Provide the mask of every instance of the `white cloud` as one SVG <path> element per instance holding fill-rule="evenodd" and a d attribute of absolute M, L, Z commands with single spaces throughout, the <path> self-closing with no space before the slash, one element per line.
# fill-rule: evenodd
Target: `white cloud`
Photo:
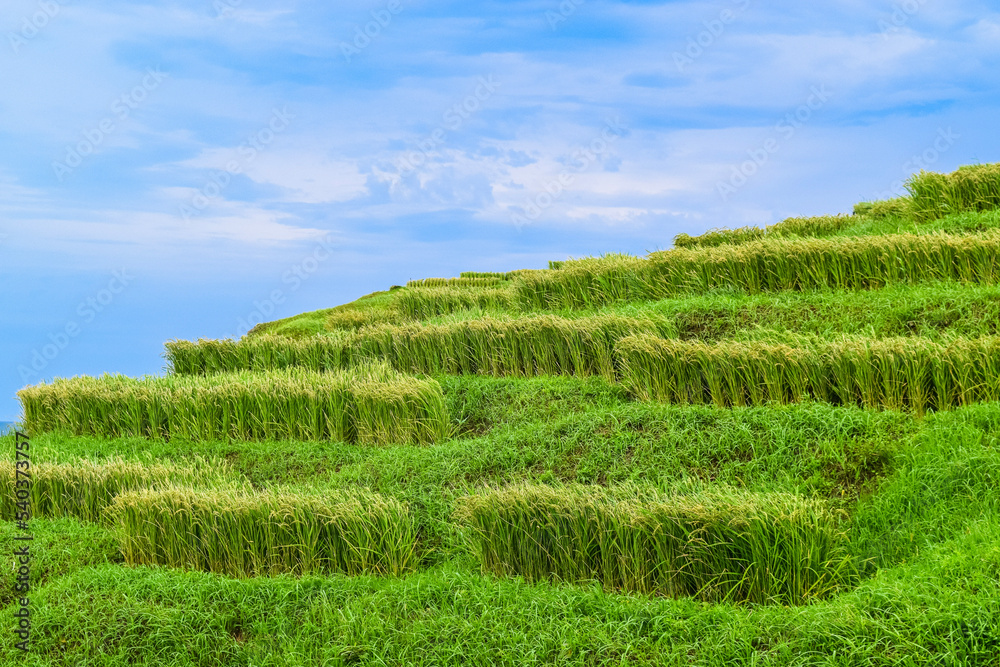
<path fill-rule="evenodd" d="M 1000 23 L 995 19 L 983 18 L 968 29 L 969 34 L 975 39 L 978 48 L 986 48 L 995 51 L 1000 47 Z"/>
<path fill-rule="evenodd" d="M 251 206 L 228 203 L 218 213 L 192 217 L 188 222 L 179 216 L 154 212 L 113 210 L 82 213 L 77 217 L 66 216 L 31 220 L 32 237 L 49 245 L 65 248 L 76 247 L 82 252 L 84 247 L 93 244 L 132 244 L 149 247 L 178 246 L 221 240 L 245 244 L 266 246 L 270 244 L 303 242 L 318 239 L 327 234 L 326 230 L 294 226 L 291 215 Z M 193 190 L 183 194 L 193 194 Z M 176 191 L 170 194 L 182 194 Z"/>
<path fill-rule="evenodd" d="M 239 164 L 241 172 L 256 183 L 277 186 L 283 190 L 280 201 L 291 203 L 308 203 L 312 204 L 347 201 L 367 194 L 366 179 L 353 161 L 335 160 L 309 152 L 266 148 L 249 160 L 239 154 L 236 150 L 227 148 L 204 149 L 197 157 L 176 163 L 183 167 L 224 171 L 228 162 L 234 161 Z"/>
<path fill-rule="evenodd" d="M 347 201 L 367 194 L 366 177 L 358 171 L 356 163 L 348 161 L 339 161 L 307 153 L 275 153 L 263 153 L 259 159 L 249 164 L 245 170 L 248 177 L 259 183 L 276 185 L 286 191 L 284 200 L 289 202 L 310 203 L 339 202 Z"/>

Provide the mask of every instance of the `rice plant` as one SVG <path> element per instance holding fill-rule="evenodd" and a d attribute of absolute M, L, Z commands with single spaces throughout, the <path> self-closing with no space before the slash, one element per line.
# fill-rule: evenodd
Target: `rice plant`
<path fill-rule="evenodd" d="M 419 287 L 402 290 L 395 299 L 399 309 L 407 319 L 420 320 L 451 313 L 461 310 L 476 308 L 505 310 L 511 308 L 513 301 L 513 294 L 510 287 L 474 288 L 429 287 Z"/>
<path fill-rule="evenodd" d="M 402 376 L 383 364 L 367 364 L 350 370 L 322 373 L 290 368 L 272 372 L 134 379 L 118 375 L 61 379 L 28 387 L 18 392 L 24 411 L 26 428 L 33 434 L 55 431 L 111 437 L 179 437 L 195 440 L 278 440 L 282 439 L 346 441 L 372 445 L 392 443 L 428 444 L 442 438 L 448 430 L 448 416 L 440 386 L 436 381 Z"/>
<path fill-rule="evenodd" d="M 197 342 L 173 341 L 167 343 L 167 358 L 175 374 L 189 374 L 278 369 L 294 366 L 319 371 L 341 368 L 368 359 L 383 360 L 404 373 L 484 374 L 498 376 L 572 375 L 583 376 L 599 375 L 613 381 L 617 376 L 614 344 L 623 336 L 641 333 L 666 333 L 671 327 L 665 320 L 604 316 L 569 319 L 551 315 L 518 318 L 483 318 L 438 325 L 417 324 L 383 325 L 364 328 L 351 336 L 297 340 L 277 337 L 219 341 L 201 340 Z"/>
<path fill-rule="evenodd" d="M 460 278 L 430 278 L 408 281 L 406 286 L 411 288 L 414 287 L 455 287 L 484 288 L 497 286 L 507 280 L 506 274 L 470 275 L 463 274 Z"/>
<path fill-rule="evenodd" d="M 367 309 L 353 309 L 335 310 L 327 316 L 325 326 L 328 331 L 346 330 L 350 331 L 373 325 L 398 322 L 404 317 L 394 309 Z"/>
<path fill-rule="evenodd" d="M 1000 208 L 1000 163 L 964 166 L 949 174 L 921 171 L 910 178 L 905 184 L 910 196 L 912 214 L 919 221 L 932 220 L 946 215 L 968 211 L 982 211 Z"/>
<path fill-rule="evenodd" d="M 281 573 L 334 572 L 355 575 L 366 573 L 397 576 L 412 571 L 419 560 L 417 526 L 404 503 L 362 490 L 336 491 L 322 493 L 273 490 L 256 492 L 245 489 L 196 490 L 176 486 L 167 489 L 130 491 L 117 496 L 105 512 L 104 518 L 117 532 L 126 564 L 153 564 L 216 572 L 236 576 L 267 576 Z"/>
<path fill-rule="evenodd" d="M 712 229 L 700 235 L 693 237 L 687 234 L 680 234 L 674 237 L 673 243 L 676 248 L 694 249 L 715 247 L 723 245 L 740 245 L 769 238 L 800 237 L 821 237 L 834 234 L 855 223 L 856 220 L 844 215 L 834 216 L 802 217 L 792 217 L 764 228 L 756 227 L 743 227 L 735 229 Z"/>
<path fill-rule="evenodd" d="M 667 402 L 736 406 L 795 402 L 804 397 L 846 405 L 858 405 L 875 409 L 911 410 L 919 414 L 929 410 L 942 410 L 974 403 L 1000 400 L 1000 336 L 937 342 L 912 337 L 879 340 L 846 338 L 801 348 L 761 342 L 703 344 L 641 335 L 625 337 L 618 342 L 624 384 L 639 398 Z"/>
<path fill-rule="evenodd" d="M 705 248 L 728 244 L 736 245 L 764 238 L 765 230 L 758 227 L 743 227 L 735 229 L 719 228 L 709 230 L 697 236 L 691 236 L 685 233 L 677 234 L 672 241 L 676 248 Z"/>
<path fill-rule="evenodd" d="M 607 588 L 677 597 L 692 596 L 711 601 L 799 604 L 831 593 L 855 581 L 857 569 L 848 553 L 846 535 L 840 529 L 840 518 L 821 503 L 788 494 L 753 494 L 725 490 L 686 496 L 669 496 L 659 492 L 628 487 L 612 489 L 574 485 L 565 487 L 523 485 L 489 490 L 459 499 L 455 517 L 467 528 L 469 540 L 483 571 L 503 576 L 522 576 L 532 581 L 556 580 L 571 583 L 595 580 Z"/>
<path fill-rule="evenodd" d="M 853 209 L 854 216 L 863 216 L 878 219 L 884 219 L 893 217 L 902 218 L 908 218 L 912 216 L 911 201 L 909 197 L 898 197 L 885 200 L 881 200 L 870 202 L 862 202 L 855 205 Z"/>
<path fill-rule="evenodd" d="M 197 458 L 181 465 L 166 463 L 145 464 L 113 458 L 98 462 L 87 460 L 57 464 L 36 462 L 32 469 L 32 484 L 30 492 L 31 512 L 35 516 L 52 518 L 70 516 L 93 522 L 99 521 L 102 512 L 120 493 L 147 488 L 161 488 L 178 484 L 218 484 L 228 475 L 228 464 L 222 460 L 206 460 Z M 15 515 L 14 470 L 12 464 L 0 490 L 0 517 L 11 521 Z"/>
<path fill-rule="evenodd" d="M 516 302 L 521 310 L 573 308 L 591 308 L 629 300 L 653 300 L 723 288 L 737 289 L 752 293 L 770 291 L 826 288 L 845 289 L 871 289 L 893 284 L 943 280 L 996 285 L 1000 279 L 1000 231 L 992 230 L 981 234 L 899 234 L 870 237 L 822 239 L 772 239 L 740 245 L 694 250 L 681 248 L 650 254 L 649 259 L 623 258 L 590 261 L 554 271 L 523 277 L 514 283 Z"/>
<path fill-rule="evenodd" d="M 473 271 L 463 272 L 460 273 L 460 278 L 483 279 L 493 279 L 507 281 L 512 280 L 521 270 L 515 270 L 517 271 L 505 272 L 477 272 Z"/>
<path fill-rule="evenodd" d="M 857 222 L 849 215 L 834 215 L 832 216 L 795 217 L 785 219 L 777 224 L 766 226 L 766 237 L 822 237 L 836 233 Z"/>
<path fill-rule="evenodd" d="M 358 334 L 340 332 L 330 335 L 298 339 L 279 336 L 261 336 L 237 340 L 231 339 L 200 339 L 196 342 L 177 340 L 165 342 L 165 355 L 169 370 L 176 375 L 205 375 L 224 372 L 243 371 L 267 371 L 292 367 L 299 367 L 317 371 L 335 371 L 348 368 L 360 359 L 354 350 Z"/>

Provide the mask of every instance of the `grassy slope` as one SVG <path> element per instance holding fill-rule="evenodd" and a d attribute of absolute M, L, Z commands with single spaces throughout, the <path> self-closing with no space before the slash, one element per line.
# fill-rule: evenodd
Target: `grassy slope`
<path fill-rule="evenodd" d="M 631 402 L 622 389 L 596 378 L 507 379 L 441 376 L 455 435 L 433 447 L 366 447 L 342 443 L 107 440 L 50 434 L 35 438 L 35 461 L 66 461 L 120 456 L 142 461 L 206 456 L 224 458 L 252 485 L 363 486 L 408 501 L 418 518 L 426 551 L 422 571 L 402 579 L 319 577 L 241 580 L 162 568 L 125 568 L 106 528 L 69 519 L 35 521 L 35 655 L 22 659 L 6 639 L 0 646 L 0 664 L 79 665 L 554 664 L 740 664 L 993 665 L 1000 650 L 1000 435 L 1000 404 L 979 405 L 924 417 L 815 404 L 752 408 L 679 407 Z M 481 576 L 449 519 L 455 498 L 476 488 L 525 480 L 606 483 L 637 481 L 680 492 L 720 483 L 756 491 L 784 490 L 828 499 L 852 513 L 852 549 L 867 562 L 867 578 L 856 590 L 800 608 L 718 605 L 606 593 L 592 587 L 525 583 Z M 672 318 L 682 337 L 714 339 L 787 335 L 786 330 L 814 334 L 969 336 L 995 332 L 1000 289 L 931 283 L 848 294 L 830 292 L 751 295 L 729 292 L 656 302 L 623 304 L 601 311 Z M 384 317 L 399 289 L 263 326 L 257 330 L 299 335 L 324 331 L 332 313 L 349 327 Z M 1000 226 L 997 214 L 952 216 L 920 228 L 953 230 Z M 913 222 L 861 220 L 837 235 L 912 231 Z M 12 437 L 2 437 L 0 451 L 12 452 Z M 474 319 L 479 310 L 448 316 Z M 13 531 L 3 523 L 4 544 Z"/>

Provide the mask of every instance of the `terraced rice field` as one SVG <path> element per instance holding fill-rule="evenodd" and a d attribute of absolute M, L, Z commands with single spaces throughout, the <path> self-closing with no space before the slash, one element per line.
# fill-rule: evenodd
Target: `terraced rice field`
<path fill-rule="evenodd" d="M 416 281 L 335 308 L 261 325 L 241 340 L 168 341 L 166 376 L 73 378 L 25 388 L 19 393 L 32 446 L 34 485 L 23 501 L 33 509 L 37 559 L 32 568 L 35 656 L 26 664 L 10 643 L 0 645 L 0 664 L 75 665 L 493 665 L 992 665 L 1000 654 L 1000 174 L 994 164 L 914 177 L 909 198 L 859 204 L 853 215 L 791 219 L 764 229 L 714 230 L 643 258 L 618 255 L 551 262 L 549 268 Z M 0 503 L 4 539 L 16 535 L 17 487 L 7 473 Z M 10 589 L 0 594 L 9 612 L 18 604 Z M 2 452 L 13 452 L 13 435 L 4 435 Z"/>

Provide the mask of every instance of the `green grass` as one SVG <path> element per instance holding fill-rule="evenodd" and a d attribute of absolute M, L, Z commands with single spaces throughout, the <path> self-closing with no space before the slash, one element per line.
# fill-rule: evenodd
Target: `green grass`
<path fill-rule="evenodd" d="M 202 456 L 227 462 L 233 484 L 248 484 L 256 488 L 304 484 L 337 490 L 364 488 L 408 503 L 427 544 L 427 562 L 437 562 L 464 548 L 451 519 L 456 499 L 480 487 L 516 484 L 532 479 L 556 483 L 619 484 L 634 482 L 683 494 L 718 483 L 762 493 L 787 491 L 852 503 L 891 471 L 896 450 L 918 429 L 912 418 L 895 413 L 874 413 L 810 403 L 774 408 L 727 409 L 632 403 L 621 388 L 597 378 L 501 379 L 439 376 L 448 398 L 449 418 L 457 435 L 427 449 L 393 444 L 374 449 L 360 444 L 288 440 L 263 442 L 125 438 L 110 439 L 53 433 L 33 439 L 37 463 L 72 464 L 81 459 L 101 460 L 118 456 L 148 465 L 158 462 L 183 470 Z"/>
<path fill-rule="evenodd" d="M 26 659 L 7 643 L 0 645 L 0 660 L 23 665 L 130 664 L 136 662 L 190 666 L 241 665 L 287 666 L 361 664 L 451 665 L 700 665 L 712 666 L 751 665 L 990 665 L 1000 647 L 997 570 L 1000 566 L 1000 525 L 982 521 L 960 537 L 942 543 L 911 564 L 885 570 L 847 594 L 805 607 L 711 605 L 690 601 L 606 594 L 596 587 L 537 585 L 479 575 L 453 563 L 400 580 L 371 577 L 317 577 L 238 580 L 211 574 L 152 568 L 122 568 L 108 565 L 82 569 L 46 586 L 36 597 L 34 655 Z"/>
<path fill-rule="evenodd" d="M 246 581 L 169 570 L 120 567 L 110 546 L 93 556 L 111 564 L 95 570 L 76 565 L 83 552 L 70 544 L 46 552 L 59 572 L 48 571 L 36 596 L 35 634 L 40 664 L 76 664 L 102 656 L 123 663 L 154 648 L 195 664 L 241 664 L 245 659 L 306 666 L 318 656 L 431 664 L 520 664 L 525 655 L 541 664 L 561 655 L 567 664 L 616 664 L 624 655 L 637 664 L 682 664 L 693 655 L 705 664 L 749 664 L 752 659 L 802 665 L 833 651 L 870 664 L 933 663 L 977 664 L 996 647 L 998 540 L 996 485 L 1000 484 L 1000 404 L 977 405 L 924 418 L 816 404 L 730 409 L 630 403 L 618 388 L 597 378 L 490 379 L 442 377 L 453 422 L 464 422 L 464 434 L 432 448 L 333 446 L 301 441 L 263 442 L 107 439 L 51 434 L 34 439 L 39 461 L 72 461 L 77 456 L 118 454 L 135 460 L 183 462 L 195 454 L 225 457 L 237 476 L 258 486 L 307 482 L 345 490 L 363 487 L 407 503 L 431 554 L 417 573 L 400 579 L 344 578 L 263 578 Z M 683 496 L 726 485 L 753 493 L 794 493 L 825 500 L 851 512 L 849 549 L 870 568 L 856 589 L 800 608 L 711 605 L 602 592 L 592 586 L 529 584 L 481 576 L 460 535 L 448 523 L 458 499 L 484 486 L 515 485 L 530 480 L 552 483 L 643 484 Z"/>
<path fill-rule="evenodd" d="M 0 664 L 49 665 L 752 665 L 993 665 L 1000 648 L 1000 403 L 993 400 L 1000 354 L 990 346 L 1000 320 L 998 211 L 992 198 L 994 166 L 912 179 L 910 197 L 857 205 L 855 215 L 789 219 L 762 232 L 723 233 L 643 258 L 616 254 L 551 262 L 548 269 L 492 274 L 468 272 L 443 287 L 394 287 L 348 304 L 258 326 L 242 341 L 171 342 L 167 351 L 178 376 L 153 380 L 75 379 L 26 390 L 36 485 L 32 579 L 33 652 L 26 656 L 0 641 Z M 345 395 L 337 430 L 315 420 L 316 396 Z M 420 387 L 426 400 L 415 413 L 397 402 L 400 386 Z M 674 391 L 681 404 L 636 400 Z M 3 585 L 4 615 L 18 604 L 9 585 Z M 0 444 L 10 470 L 14 438 L 3 435 Z M 19 531 L 7 520 L 0 525 L 4 545 Z M 613 347 L 641 342 L 625 357 L 612 358 Z M 56 385 L 85 400 L 61 404 Z M 387 364 L 432 376 L 416 380 Z"/>

